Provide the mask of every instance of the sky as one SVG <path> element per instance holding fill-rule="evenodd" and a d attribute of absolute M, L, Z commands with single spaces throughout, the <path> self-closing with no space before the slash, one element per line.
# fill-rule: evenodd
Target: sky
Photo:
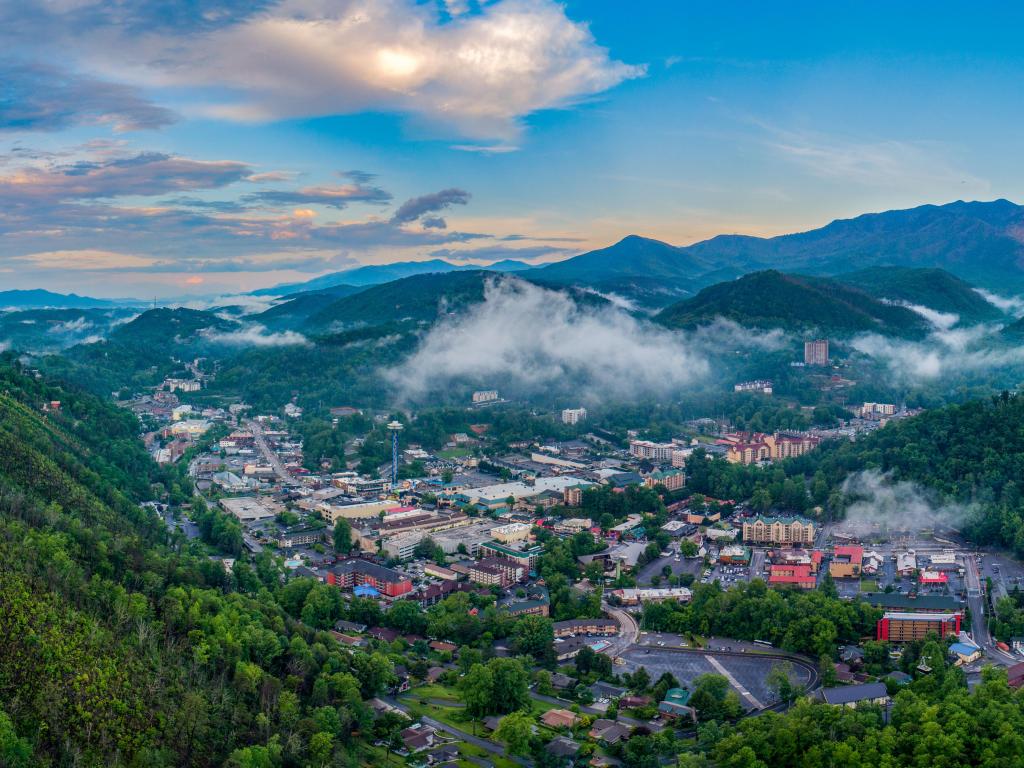
<path fill-rule="evenodd" d="M 809 229 L 862 213 L 963 199 L 1024 199 L 1022 7 L 1007 3 L 720 3 L 675 0 L 554 2 L 549 0 L 0 0 L 0 288 L 37 288 L 107 297 L 167 298 L 240 292 L 367 264 L 438 258 L 479 265 L 510 258 L 536 263 L 566 258 L 635 233 L 683 245 L 725 232 L 768 236 Z"/>

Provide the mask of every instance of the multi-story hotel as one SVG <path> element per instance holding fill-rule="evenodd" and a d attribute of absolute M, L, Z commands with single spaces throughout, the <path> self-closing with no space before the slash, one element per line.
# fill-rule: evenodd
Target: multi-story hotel
<path fill-rule="evenodd" d="M 815 533 L 815 527 L 812 521 L 797 517 L 787 518 L 758 516 L 750 520 L 744 522 L 742 528 L 742 538 L 744 542 L 784 545 L 809 545 L 813 544 Z"/>
<path fill-rule="evenodd" d="M 962 618 L 962 613 L 931 613 L 887 612 L 877 623 L 877 639 L 892 642 L 907 642 L 923 639 L 930 634 L 934 634 L 941 638 L 951 635 L 959 635 Z"/>

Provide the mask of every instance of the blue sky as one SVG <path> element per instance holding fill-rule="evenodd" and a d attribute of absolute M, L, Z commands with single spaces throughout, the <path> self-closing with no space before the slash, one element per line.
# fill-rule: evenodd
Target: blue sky
<path fill-rule="evenodd" d="M 1022 198 L 1021 11 L 1007 4 L 857 3 L 552 2 L 548 0 L 373 0 L 298 0 L 107 3 L 98 1 L 0 2 L 0 188 L 0 284 L 104 295 L 173 296 L 232 292 L 306 278 L 355 265 L 441 256 L 478 264 L 509 257 L 540 261 L 566 257 L 637 232 L 681 245 L 723 232 L 769 235 L 807 229 L 863 212 L 964 199 Z"/>

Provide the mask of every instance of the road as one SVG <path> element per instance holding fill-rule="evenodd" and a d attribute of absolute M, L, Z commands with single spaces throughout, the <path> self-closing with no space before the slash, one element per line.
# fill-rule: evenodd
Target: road
<path fill-rule="evenodd" d="M 289 483 L 293 482 L 293 478 L 284 466 L 277 454 L 269 446 L 264 438 L 261 425 L 257 422 L 252 420 L 246 420 L 246 425 L 251 431 L 254 437 L 254 441 L 264 458 L 273 469 L 275 473 L 282 482 Z"/>
<path fill-rule="evenodd" d="M 478 737 L 470 733 L 424 715 L 419 721 L 438 730 L 449 734 L 460 740 L 486 750 L 492 753 L 514 761 L 523 766 L 530 766 L 531 763 L 523 758 L 507 754 L 505 749 L 502 745 L 484 738 Z M 384 701 L 402 711 L 415 720 L 409 708 L 398 700 L 392 697 L 385 697 Z"/>
<path fill-rule="evenodd" d="M 971 613 L 972 624 L 971 629 L 974 640 L 985 652 L 988 657 L 1003 665 L 1013 665 L 1020 660 L 1014 656 L 996 647 L 988 627 L 986 612 L 986 601 L 976 559 L 972 554 L 968 553 L 961 558 L 965 567 L 967 594 L 967 600 Z"/>
<path fill-rule="evenodd" d="M 619 623 L 619 633 L 614 639 L 610 640 L 610 646 L 605 653 L 614 658 L 638 642 L 640 631 L 637 621 L 631 614 L 624 610 L 603 603 L 602 608 Z"/>

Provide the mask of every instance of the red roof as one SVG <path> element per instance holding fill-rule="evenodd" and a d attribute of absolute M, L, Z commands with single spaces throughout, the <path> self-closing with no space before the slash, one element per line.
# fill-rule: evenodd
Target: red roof
<path fill-rule="evenodd" d="M 816 583 L 816 578 L 811 572 L 811 565 L 772 565 L 770 568 L 770 574 L 768 580 L 768 584 L 811 584 Z"/>

